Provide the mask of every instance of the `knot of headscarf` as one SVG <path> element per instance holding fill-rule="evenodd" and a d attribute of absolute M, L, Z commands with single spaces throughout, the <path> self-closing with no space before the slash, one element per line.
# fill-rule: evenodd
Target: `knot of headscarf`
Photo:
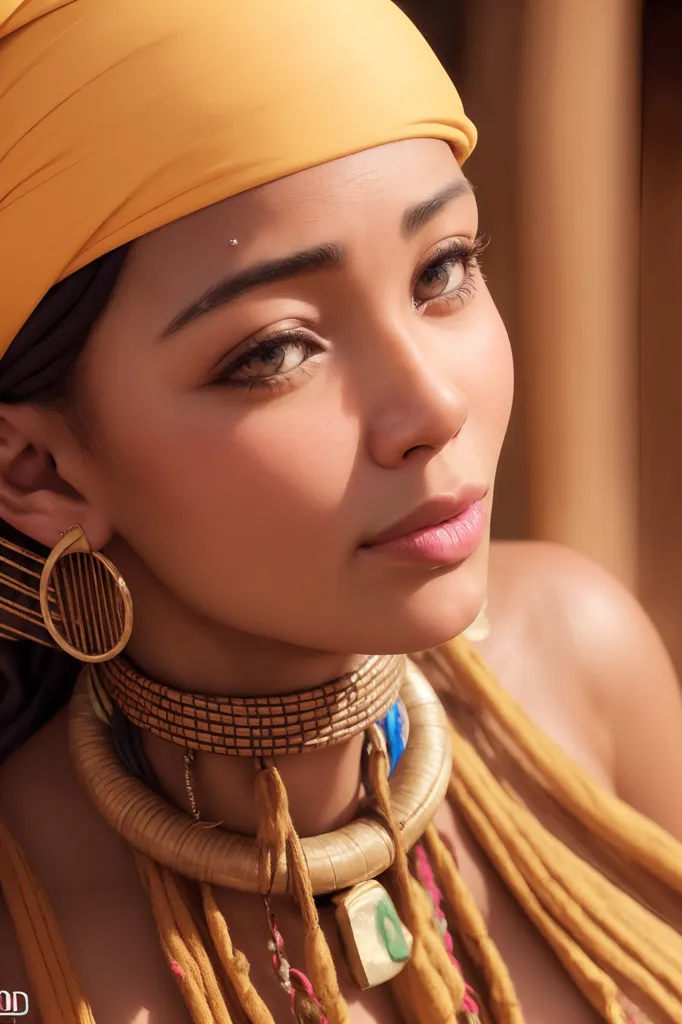
<path fill-rule="evenodd" d="M 449 141 L 461 163 L 475 144 L 475 128 L 465 116 L 457 92 L 422 36 L 390 0 L 145 0 L 0 0 L 0 357 L 4 353 L 42 297 L 56 283 L 106 253 L 173 220 L 252 187 L 351 153 L 407 138 L 434 137 Z"/>

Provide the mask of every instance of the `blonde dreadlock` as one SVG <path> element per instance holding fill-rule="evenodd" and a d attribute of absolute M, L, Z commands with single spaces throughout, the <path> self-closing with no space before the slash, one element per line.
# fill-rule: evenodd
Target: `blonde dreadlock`
<path fill-rule="evenodd" d="M 474 651 L 461 639 L 420 658 L 451 714 L 454 764 L 448 796 L 500 876 L 580 990 L 605 1022 L 627 1024 L 631 1005 L 658 1021 L 682 1022 L 682 938 L 671 922 L 682 921 L 682 846 L 661 829 L 601 789 L 525 716 L 509 695 L 497 685 Z M 232 946 L 228 926 L 207 884 L 201 884 L 204 916 L 225 980 L 220 979 L 200 938 L 200 930 L 185 902 L 182 879 L 140 854 L 135 858 L 149 894 L 164 951 L 174 965 L 183 996 L 195 1024 L 231 1023 L 228 992 L 250 1024 L 275 1024 L 271 1013 L 253 987 L 245 957 Z M 395 842 L 396 857 L 386 879 L 414 939 L 411 961 L 392 983 L 409 1020 L 422 1024 L 456 1024 L 464 995 L 464 982 L 444 950 L 427 897 L 410 872 L 390 804 L 387 758 L 376 744 L 368 768 L 377 806 Z M 45 1024 L 93 1024 L 92 1013 L 80 992 L 49 907 L 18 846 L 5 826 L 0 825 L 0 877 Z M 320 925 L 298 837 L 291 821 L 285 791 L 276 768 L 269 767 L 258 774 L 257 799 L 261 815 L 262 871 L 270 876 L 279 856 L 286 855 L 305 928 L 306 966 L 330 1024 L 347 1024 L 349 1011 L 339 990 L 334 964 Z M 443 896 L 447 918 L 483 981 L 489 1014 L 496 1024 L 523 1024 L 523 1016 L 508 972 L 446 844 L 432 825 L 424 835 L 424 846 Z M 582 857 L 542 824 L 530 805 L 547 800 L 564 816 L 564 826 L 586 850 Z M 642 894 L 658 894 L 658 914 L 642 905 Z M 310 1004 L 299 1019 L 312 1021 Z"/>

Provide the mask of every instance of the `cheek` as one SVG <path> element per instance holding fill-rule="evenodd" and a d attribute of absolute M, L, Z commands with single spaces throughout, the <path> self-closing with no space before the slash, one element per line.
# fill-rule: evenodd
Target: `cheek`
<path fill-rule="evenodd" d="M 480 296 L 479 318 L 475 326 L 476 340 L 470 350 L 470 362 L 468 367 L 470 416 L 488 454 L 497 460 L 509 422 L 514 390 L 514 373 L 510 342 L 504 324 L 487 290 Z"/>
<path fill-rule="evenodd" d="M 283 548 L 289 551 L 321 537 L 339 509 L 357 450 L 357 427 L 346 417 L 341 417 L 331 395 L 316 396 L 314 387 L 304 387 L 298 393 L 252 401 L 242 393 L 214 390 L 160 398 L 139 404 L 136 416 L 132 396 L 126 423 L 109 424 L 107 433 L 116 437 L 110 448 L 116 486 L 108 495 L 117 508 L 116 527 L 133 538 L 146 523 L 167 524 L 160 530 L 179 539 L 186 531 L 248 553 L 257 544 L 260 551 L 281 559 Z"/>

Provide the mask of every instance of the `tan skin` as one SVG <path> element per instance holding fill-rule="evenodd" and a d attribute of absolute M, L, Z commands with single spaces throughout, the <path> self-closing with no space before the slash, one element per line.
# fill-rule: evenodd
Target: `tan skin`
<path fill-rule="evenodd" d="M 477 229 L 476 203 L 465 188 L 406 238 L 400 229 L 404 212 L 463 178 L 446 144 L 419 139 L 352 156 L 254 190 L 171 225 L 137 243 L 114 299 L 89 344 L 79 369 L 82 406 L 65 414 L 25 407 L 0 409 L 0 516 L 48 546 L 74 521 L 82 522 L 94 546 L 106 549 L 130 583 L 137 622 L 129 653 L 151 676 L 206 692 L 283 692 L 331 678 L 358 662 L 353 652 L 419 650 L 442 642 L 470 624 L 488 591 L 492 632 L 481 650 L 502 682 L 546 732 L 607 786 L 681 838 L 682 704 L 672 667 L 651 625 L 633 600 L 601 570 L 562 549 L 539 545 L 483 545 L 457 568 L 434 570 L 368 560 L 359 545 L 434 494 L 449 493 L 465 479 L 486 485 L 488 511 L 511 399 L 512 377 L 507 337 L 473 258 L 462 254 L 427 270 L 447 241 L 471 248 Z M 72 773 L 63 713 L 0 768 L 0 807 L 44 885 L 98 1024 L 179 1024 L 189 1018 L 158 947 L 153 920 L 128 848 L 91 807 Z M 529 1024 L 584 1024 L 597 1020 L 490 870 L 461 825 L 444 806 L 438 824 L 455 841 L 464 875 L 512 972 Z M 358 741 L 330 751 L 282 760 L 296 826 L 305 834 L 321 832 L 351 817 L 360 791 Z M 343 263 L 255 289 L 161 339 L 165 326 L 216 282 L 261 261 L 329 243 L 345 248 Z M 199 759 L 196 790 L 204 816 L 252 832 L 251 772 L 247 764 L 216 756 Z M 270 976 L 258 898 L 219 892 L 235 943 L 248 955 L 256 984 L 279 1021 L 290 1020 L 286 1004 Z M 396 1013 L 386 990 L 356 991 L 337 954 L 353 1023 L 394 1021 Z M 148 740 L 147 755 L 171 798 L 186 808 L 179 748 Z M 0 905 L 1 987 L 28 988 L 11 925 Z M 269 339 L 283 326 L 289 332 L 283 348 L 234 367 L 250 338 Z M 283 905 L 280 918 L 293 961 L 300 962 L 297 916 Z M 291 372 L 271 386 L 231 387 L 225 381 Z M 214 384 L 218 362 L 224 381 Z"/>

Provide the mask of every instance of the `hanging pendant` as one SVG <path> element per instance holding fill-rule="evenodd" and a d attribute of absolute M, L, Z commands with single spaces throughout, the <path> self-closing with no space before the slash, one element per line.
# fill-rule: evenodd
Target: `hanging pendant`
<path fill-rule="evenodd" d="M 396 976 L 403 969 L 411 954 L 413 938 L 411 934 L 401 921 L 390 897 L 382 885 L 372 879 L 359 884 L 335 896 L 336 918 L 353 979 L 361 990 L 381 985 Z"/>

